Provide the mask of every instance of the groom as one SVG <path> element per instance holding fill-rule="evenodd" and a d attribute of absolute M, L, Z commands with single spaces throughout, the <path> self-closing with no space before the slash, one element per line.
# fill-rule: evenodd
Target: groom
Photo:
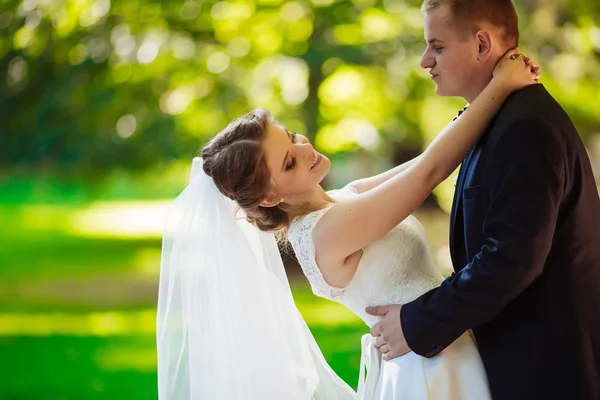
<path fill-rule="evenodd" d="M 411 350 L 425 357 L 434 357 L 467 330 L 473 330 L 487 373 L 493 398 L 502 400 L 571 399 L 600 399 L 600 201 L 586 150 L 568 116 L 541 84 L 519 90 L 508 99 L 479 142 L 463 162 L 458 179 L 451 216 L 450 247 L 455 272 L 437 288 L 405 305 L 374 307 L 366 311 L 384 318 L 370 330 L 385 359 L 397 357 Z M 420 65 L 429 71 L 436 85 L 436 93 L 443 96 L 461 96 L 471 103 L 490 81 L 495 64 L 506 51 L 518 44 L 517 15 L 511 0 L 424 0 L 426 49 Z"/>

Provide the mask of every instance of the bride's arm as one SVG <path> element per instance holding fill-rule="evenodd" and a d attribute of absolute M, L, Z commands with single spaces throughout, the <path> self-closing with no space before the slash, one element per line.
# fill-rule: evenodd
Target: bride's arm
<path fill-rule="evenodd" d="M 317 253 L 327 254 L 327 260 L 344 259 L 378 239 L 402 221 L 419 206 L 436 186 L 454 171 L 478 140 L 488 124 L 509 95 L 515 90 L 534 82 L 534 75 L 520 57 L 517 61 L 502 60 L 503 67 L 461 117 L 447 126 L 416 162 L 400 173 L 374 188 L 352 199 L 335 204 L 323 217 L 312 233 Z"/>
<path fill-rule="evenodd" d="M 408 168 L 413 165 L 419 160 L 422 155 L 416 157 L 382 173 L 369 177 L 356 180 L 347 185 L 354 188 L 359 193 L 363 193 L 376 187 L 397 175 Z"/>

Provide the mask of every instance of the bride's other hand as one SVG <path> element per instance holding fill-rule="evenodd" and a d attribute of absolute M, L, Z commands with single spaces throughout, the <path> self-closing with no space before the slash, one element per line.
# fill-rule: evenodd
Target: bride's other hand
<path fill-rule="evenodd" d="M 539 67 L 534 61 L 520 53 L 518 49 L 514 48 L 505 53 L 496 66 L 493 72 L 493 81 L 497 81 L 503 84 L 508 90 L 513 91 L 538 82 L 540 75 L 540 71 Z"/>

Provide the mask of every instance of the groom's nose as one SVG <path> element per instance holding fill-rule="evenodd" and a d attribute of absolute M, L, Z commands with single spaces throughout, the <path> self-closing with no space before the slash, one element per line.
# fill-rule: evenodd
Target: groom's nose
<path fill-rule="evenodd" d="M 420 66 L 424 69 L 428 69 L 433 67 L 435 64 L 435 58 L 431 56 L 429 51 L 425 49 L 425 51 L 422 55 L 420 62 Z"/>

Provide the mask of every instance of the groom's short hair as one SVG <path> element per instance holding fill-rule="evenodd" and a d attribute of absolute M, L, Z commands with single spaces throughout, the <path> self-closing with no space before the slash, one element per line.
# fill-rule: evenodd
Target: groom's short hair
<path fill-rule="evenodd" d="M 424 0 L 421 9 L 425 12 L 429 11 L 442 5 L 447 5 L 452 13 L 452 18 L 460 32 L 475 32 L 481 28 L 480 23 L 485 22 L 489 23 L 501 30 L 503 41 L 511 47 L 517 47 L 519 39 L 518 16 L 514 4 L 511 0 Z"/>

